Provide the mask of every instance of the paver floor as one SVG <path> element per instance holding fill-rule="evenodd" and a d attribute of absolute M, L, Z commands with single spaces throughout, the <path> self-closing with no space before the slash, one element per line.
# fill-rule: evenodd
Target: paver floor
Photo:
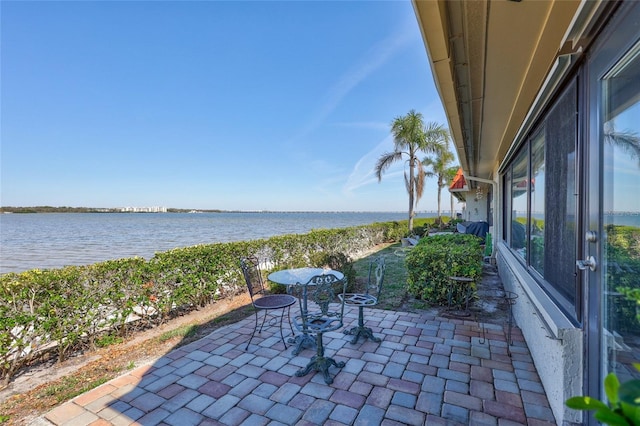
<path fill-rule="evenodd" d="M 326 385 L 321 374 L 311 373 L 303 377 L 296 377 L 295 372 L 306 364 L 316 351 L 307 348 L 295 357 L 290 344 L 285 350 L 276 327 L 270 327 L 255 336 L 248 350 L 244 350 L 254 325 L 253 317 L 219 329 L 202 339 L 163 355 L 152 364 L 135 369 L 48 412 L 33 424 L 78 425 L 409 425 L 533 425 L 556 424 L 527 347 L 518 328 L 512 329 L 512 345 L 507 345 L 506 326 L 439 317 L 429 313 L 408 313 L 370 309 L 364 311 L 366 324 L 383 340 L 379 343 L 361 340 L 355 345 L 341 331 L 325 334 L 326 355 L 347 363 L 342 369 L 331 367 L 334 383 Z M 357 320 L 357 309 L 346 309 L 345 328 L 351 328 Z"/>

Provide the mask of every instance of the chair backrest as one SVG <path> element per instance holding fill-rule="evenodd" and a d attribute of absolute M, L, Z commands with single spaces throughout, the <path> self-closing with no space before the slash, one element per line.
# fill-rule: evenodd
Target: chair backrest
<path fill-rule="evenodd" d="M 254 296 L 265 294 L 265 289 L 260 268 L 258 259 L 255 257 L 247 257 L 241 259 L 240 263 L 247 287 L 253 301 Z"/>
<path fill-rule="evenodd" d="M 302 321 L 315 325 L 311 332 L 325 332 L 334 330 L 342 327 L 344 310 L 344 302 L 346 290 L 346 277 L 342 280 L 331 274 L 313 276 L 307 283 L 298 283 L 292 287 L 292 292 L 298 297 Z M 309 302 L 313 302 L 313 307 L 309 306 Z"/>
<path fill-rule="evenodd" d="M 382 286 L 384 278 L 386 268 L 385 259 L 383 256 L 379 256 L 370 263 L 368 279 L 365 291 L 367 295 L 370 294 L 378 297 L 382 290 Z"/>

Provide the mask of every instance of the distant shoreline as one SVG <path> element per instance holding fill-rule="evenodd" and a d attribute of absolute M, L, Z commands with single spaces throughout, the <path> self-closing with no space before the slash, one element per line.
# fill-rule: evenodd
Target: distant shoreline
<path fill-rule="evenodd" d="M 161 212 L 145 211 L 131 211 L 124 207 L 110 208 L 78 207 L 62 207 L 40 206 L 35 206 L 33 207 L 0 207 L 0 213 L 15 213 L 19 214 L 38 213 L 159 213 Z M 162 213 L 188 213 L 192 212 L 215 213 L 230 213 L 234 211 L 227 211 L 216 209 L 188 209 L 166 208 L 166 211 L 162 211 Z"/>
<path fill-rule="evenodd" d="M 14 213 L 19 214 L 50 213 L 139 213 L 143 214 L 172 213 L 240 213 L 248 214 L 263 213 L 270 214 L 293 213 L 395 213 L 402 214 L 406 211 L 307 211 L 285 210 L 281 211 L 271 210 L 232 210 L 210 209 L 196 209 L 166 208 L 162 211 L 146 211 L 146 209 L 152 209 L 152 207 L 141 207 L 142 211 L 132 211 L 130 207 L 101 208 L 91 207 L 59 207 L 47 206 L 17 207 L 10 206 L 6 207 L 0 207 L 0 214 Z M 606 212 L 606 216 L 631 216 L 640 215 L 640 211 L 636 212 L 632 211 L 621 211 L 617 212 Z M 437 214 L 437 210 L 423 210 L 421 211 L 416 211 L 416 214 Z M 441 210 L 442 216 L 450 216 L 450 210 Z"/>
<path fill-rule="evenodd" d="M 253 210 L 232 210 L 210 209 L 194 209 L 166 208 L 166 211 L 159 212 L 145 211 L 131 211 L 124 207 L 110 208 L 78 207 L 62 207 L 40 206 L 32 207 L 0 207 L 0 213 L 30 214 L 37 213 L 253 213 L 272 213 L 276 214 L 285 213 L 407 213 L 403 211 L 299 211 Z M 417 214 L 424 213 L 437 213 L 435 210 L 431 211 L 426 210 L 417 212 Z M 448 214 L 449 210 L 443 210 L 442 215 Z"/>

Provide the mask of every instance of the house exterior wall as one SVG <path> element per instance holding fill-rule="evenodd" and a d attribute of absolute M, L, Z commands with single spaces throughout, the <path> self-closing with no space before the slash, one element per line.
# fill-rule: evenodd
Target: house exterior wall
<path fill-rule="evenodd" d="M 477 199 L 475 196 L 475 192 L 465 192 L 466 198 L 466 206 L 465 210 L 463 214 L 463 220 L 475 222 L 480 221 L 487 221 L 488 216 L 486 198 Z"/>
<path fill-rule="evenodd" d="M 635 167 L 637 155 L 618 147 L 617 133 L 637 134 L 640 126 L 635 118 L 640 110 L 640 3 L 627 0 L 619 2 L 598 1 L 486 2 L 487 19 L 474 23 L 465 7 L 473 2 L 422 2 L 414 1 L 441 97 L 448 113 L 450 127 L 468 130 L 453 133 L 466 178 L 494 186 L 491 206 L 485 197 L 478 199 L 474 190 L 467 192 L 463 221 L 478 221 L 492 219 L 493 255 L 506 290 L 519 296 L 513 308 L 516 324 L 522 331 L 558 424 L 597 424 L 592 414 L 567 408 L 564 401 L 580 394 L 606 400 L 603 383 L 605 375 L 615 372 L 621 380 L 640 377 L 631 365 L 640 362 L 640 325 L 628 303 L 635 302 L 623 290 L 640 288 L 637 274 L 638 250 L 616 239 L 625 227 L 639 228 L 614 219 L 615 214 L 638 211 L 638 203 L 629 208 L 626 201 L 640 182 L 640 168 Z M 526 67 L 518 68 L 518 61 L 510 56 L 508 68 L 502 60 L 491 60 L 491 52 L 499 52 L 506 39 L 525 55 Z M 543 31 L 515 31 L 501 13 L 507 11 L 540 26 Z M 448 49 L 454 38 L 463 44 L 480 38 L 488 55 L 470 55 L 466 49 Z M 474 81 L 479 81 L 483 97 L 477 97 L 479 115 L 472 115 L 463 88 L 474 88 Z M 515 93 L 504 92 L 504 77 L 519 78 L 519 70 L 524 72 Z M 460 24 L 454 28 L 432 26 L 441 16 L 445 22 Z M 550 9 L 540 17 L 520 6 Z M 538 49 L 527 51 L 522 44 L 535 39 Z M 458 78 L 465 75 L 450 72 L 460 69 L 471 76 L 462 85 Z M 625 182 L 634 182 L 634 190 L 619 191 Z M 491 107 L 505 107 L 507 118 Z M 530 35 L 548 35 L 546 43 Z M 480 57 L 482 68 L 469 66 Z M 496 36 L 507 33 L 515 34 L 513 38 Z"/>
<path fill-rule="evenodd" d="M 568 398 L 582 393 L 583 377 L 583 334 L 581 329 L 574 327 L 568 319 L 558 310 L 556 306 L 539 288 L 528 275 L 519 262 L 514 258 L 502 242 L 498 247 L 496 258 L 499 274 L 506 290 L 517 294 L 517 299 L 512 308 L 516 325 L 520 328 L 526 341 L 554 415 L 558 424 L 576 424 L 582 422 L 582 413 L 566 407 L 564 403 Z"/>

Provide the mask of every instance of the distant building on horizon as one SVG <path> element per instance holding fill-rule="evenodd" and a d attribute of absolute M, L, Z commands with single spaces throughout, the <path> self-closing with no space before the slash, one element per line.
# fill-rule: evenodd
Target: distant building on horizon
<path fill-rule="evenodd" d="M 167 212 L 167 208 L 162 206 L 153 206 L 151 207 L 122 207 L 121 210 L 123 212 L 148 213 L 165 213 Z"/>

